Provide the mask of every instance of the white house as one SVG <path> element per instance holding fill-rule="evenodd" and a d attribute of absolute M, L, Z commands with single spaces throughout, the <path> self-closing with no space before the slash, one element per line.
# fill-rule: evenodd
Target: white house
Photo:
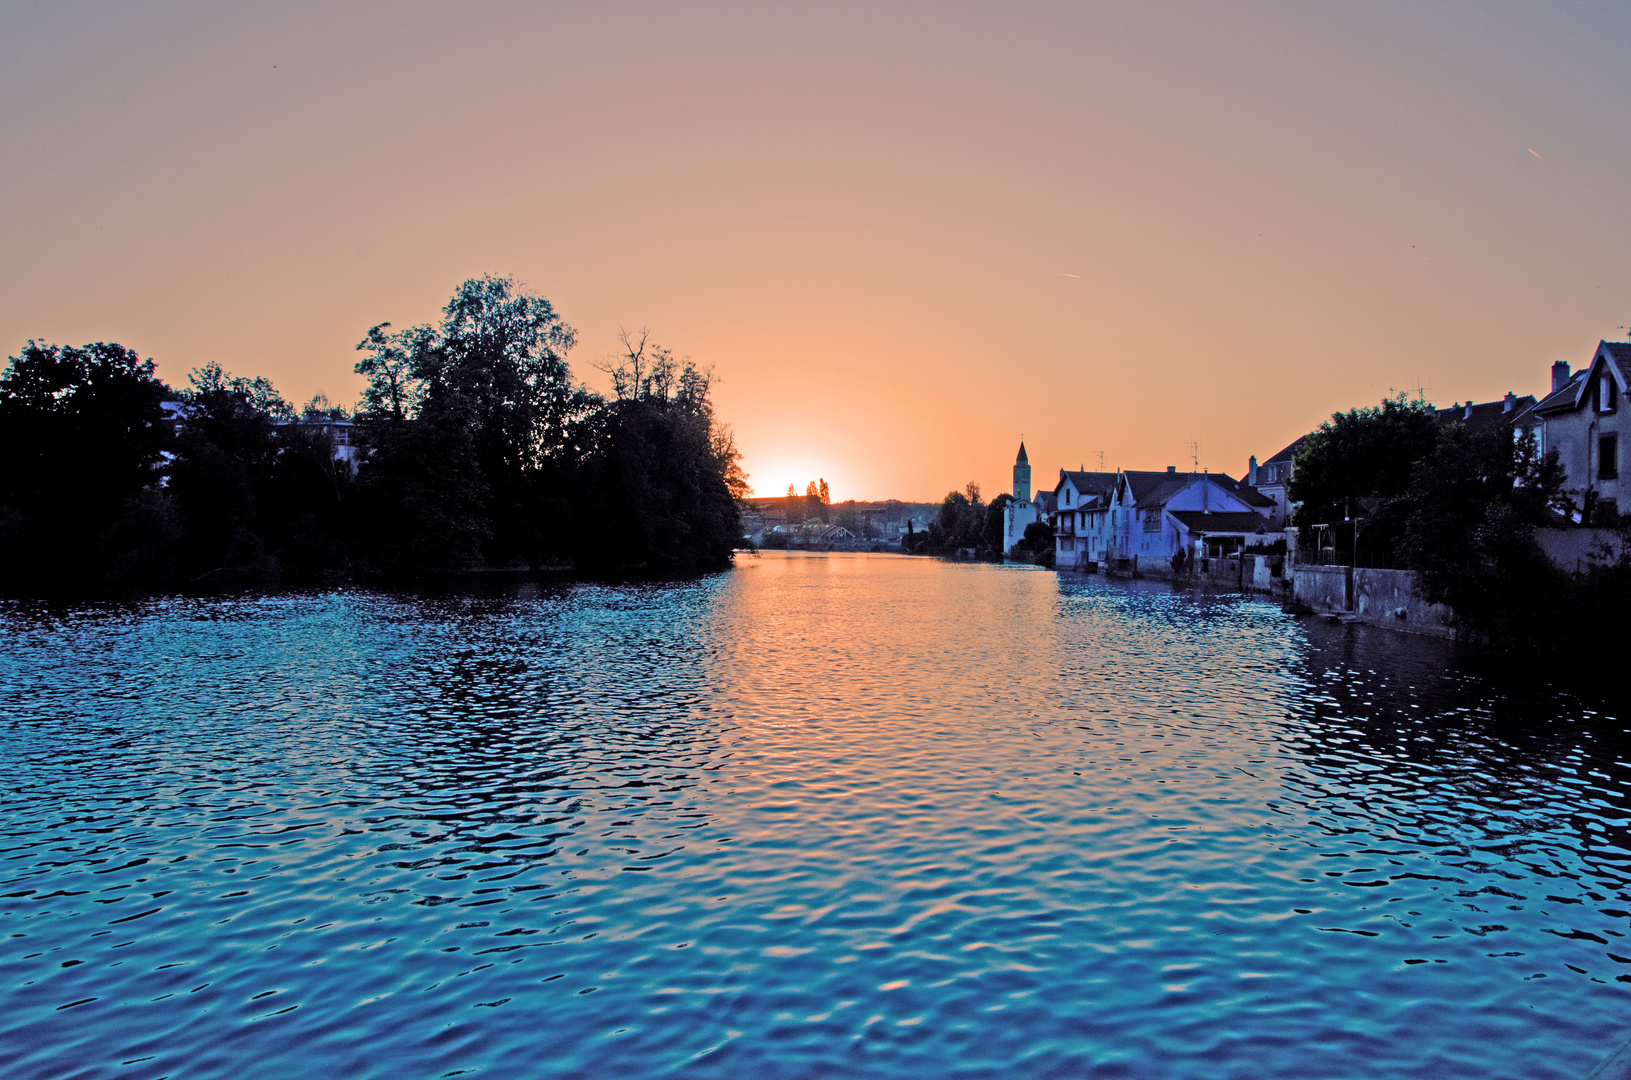
<path fill-rule="evenodd" d="M 1626 394 L 1631 373 L 1631 342 L 1601 342 L 1587 367 L 1571 374 L 1569 363 L 1560 361 L 1552 366 L 1552 392 L 1511 421 L 1515 430 L 1535 427 L 1542 452 L 1555 449 L 1567 473 L 1566 488 L 1583 518 L 1611 521 L 1631 511 L 1631 476 L 1625 479 L 1628 489 L 1622 492 L 1618 465 L 1623 453 L 1619 439 L 1620 405 Z"/>
<path fill-rule="evenodd" d="M 1056 569 L 1086 569 L 1089 563 L 1098 561 L 1093 554 L 1104 549 L 1103 537 L 1088 534 L 1089 512 L 1105 505 L 1115 485 L 1117 473 L 1105 472 L 1070 471 L 1060 469 L 1060 480 L 1053 491 L 1056 556 Z"/>
<path fill-rule="evenodd" d="M 1270 533 L 1273 503 L 1254 489 L 1227 476 L 1177 472 L 1172 466 L 1166 472 L 1122 471 L 1113 474 L 1062 472 L 1057 494 L 1060 502 L 1056 515 L 1056 567 L 1081 570 L 1097 564 L 1137 566 L 1137 560 L 1168 562 L 1180 549 L 1191 555 L 1220 555 L 1243 548 L 1254 537 Z"/>

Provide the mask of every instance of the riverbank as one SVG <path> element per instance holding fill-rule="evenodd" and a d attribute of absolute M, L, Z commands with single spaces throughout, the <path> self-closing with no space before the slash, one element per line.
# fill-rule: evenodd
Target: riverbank
<path fill-rule="evenodd" d="M 1063 571 L 1059 573 L 1102 573 L 1108 577 L 1166 581 L 1176 586 L 1202 586 L 1277 598 L 1288 610 L 1331 617 L 1400 632 L 1450 639 L 1458 636 L 1453 613 L 1448 607 L 1423 600 L 1417 593 L 1416 572 L 1319 565 L 1296 565 L 1286 568 L 1284 556 L 1247 555 L 1198 560 L 1179 573 L 1161 560 L 1141 565 L 1138 560 L 1124 560 L 1088 571 Z"/>

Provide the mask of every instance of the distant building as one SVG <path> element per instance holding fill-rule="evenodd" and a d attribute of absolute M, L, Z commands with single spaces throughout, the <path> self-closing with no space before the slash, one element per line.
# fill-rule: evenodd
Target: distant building
<path fill-rule="evenodd" d="M 1012 502 L 1004 509 L 1002 551 L 1006 553 L 1023 538 L 1027 526 L 1044 519 L 1044 513 L 1041 507 L 1031 499 L 1031 470 L 1026 449 L 1022 440 L 1013 469 L 1013 485 Z"/>
<path fill-rule="evenodd" d="M 320 434 L 328 439 L 332 445 L 334 460 L 343 463 L 354 476 L 360 463 L 360 447 L 357 443 L 355 421 L 318 414 L 303 416 L 280 423 L 280 426 L 292 426 L 307 432 Z"/>
<path fill-rule="evenodd" d="M 1249 461 L 1246 482 L 1274 504 L 1269 516 L 1274 528 L 1283 528 L 1294 510 L 1286 494 L 1286 486 L 1292 474 L 1295 455 L 1308 436 L 1304 435 L 1259 465 L 1254 455 Z"/>
<path fill-rule="evenodd" d="M 328 413 L 317 412 L 273 421 L 279 427 L 294 427 L 303 431 L 321 434 L 329 441 L 333 449 L 333 459 L 344 464 L 349 472 L 354 475 L 360 463 L 362 449 L 357 440 L 355 422 L 343 415 L 343 409 Z M 190 405 L 182 400 L 161 401 L 161 408 L 174 433 L 179 435 L 190 418 Z"/>

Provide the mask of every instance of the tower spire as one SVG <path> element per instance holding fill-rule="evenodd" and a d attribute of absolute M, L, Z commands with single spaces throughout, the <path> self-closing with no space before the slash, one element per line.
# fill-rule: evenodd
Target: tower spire
<path fill-rule="evenodd" d="M 1030 499 L 1031 471 L 1026 450 L 1022 437 L 1013 472 L 1013 496 L 1015 501 L 1019 503 L 1028 503 Z"/>

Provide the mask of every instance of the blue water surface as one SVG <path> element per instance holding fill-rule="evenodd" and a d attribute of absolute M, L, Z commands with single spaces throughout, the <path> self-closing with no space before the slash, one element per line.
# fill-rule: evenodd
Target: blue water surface
<path fill-rule="evenodd" d="M 1579 1078 L 1631 1031 L 1631 859 L 1626 718 L 1566 684 L 1490 676 L 1439 641 L 1297 619 L 1260 600 L 917 558 L 767 554 L 706 580 L 650 585 L 511 585 L 415 594 L 354 591 L 76 606 L 0 604 L 0 1072 L 8 1078 L 311 1077 L 1448 1077 Z"/>

